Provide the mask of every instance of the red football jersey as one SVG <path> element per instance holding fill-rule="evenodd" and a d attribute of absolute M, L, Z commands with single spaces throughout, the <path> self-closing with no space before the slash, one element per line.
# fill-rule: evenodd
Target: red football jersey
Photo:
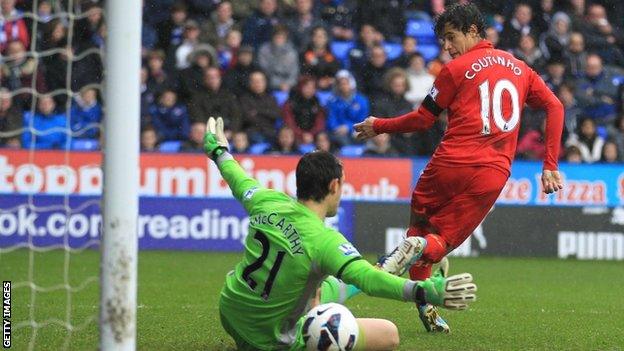
<path fill-rule="evenodd" d="M 407 132 L 428 129 L 443 110 L 448 110 L 448 125 L 447 130 L 439 146 L 431 159 L 431 163 L 446 166 L 487 166 L 497 168 L 509 174 L 517 143 L 522 111 L 525 103 L 532 107 L 545 109 L 547 113 L 546 138 L 546 150 L 544 169 L 556 170 L 564 118 L 563 106 L 537 73 L 530 68 L 527 64 L 505 51 L 494 49 L 490 41 L 483 40 L 467 52 L 446 64 L 436 79 L 430 93 L 418 110 L 397 118 L 385 119 L 377 119 L 374 124 L 374 130 L 379 133 L 388 132 Z"/>

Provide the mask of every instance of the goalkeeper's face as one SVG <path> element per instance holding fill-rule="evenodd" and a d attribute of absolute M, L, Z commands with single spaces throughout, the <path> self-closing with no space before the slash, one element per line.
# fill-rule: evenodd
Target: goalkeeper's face
<path fill-rule="evenodd" d="M 344 173 L 340 179 L 334 179 L 330 184 L 330 189 L 328 205 L 326 217 L 332 217 L 337 214 L 341 199 L 342 190 L 342 186 L 345 178 Z"/>

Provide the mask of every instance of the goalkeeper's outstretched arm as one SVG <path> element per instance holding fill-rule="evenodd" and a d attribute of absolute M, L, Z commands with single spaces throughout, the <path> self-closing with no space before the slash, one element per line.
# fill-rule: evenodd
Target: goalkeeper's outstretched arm
<path fill-rule="evenodd" d="M 207 123 L 207 131 L 204 138 L 204 150 L 207 156 L 211 158 L 216 164 L 222 176 L 227 183 L 236 199 L 242 201 L 245 194 L 250 190 L 259 187 L 258 181 L 247 174 L 229 152 L 229 144 L 223 130 L 223 122 L 222 118 L 215 119 L 211 116 Z"/>

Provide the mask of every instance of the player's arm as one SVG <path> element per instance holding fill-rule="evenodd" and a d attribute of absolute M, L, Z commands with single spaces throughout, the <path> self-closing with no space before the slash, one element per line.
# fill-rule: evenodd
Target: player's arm
<path fill-rule="evenodd" d="M 455 96 L 457 90 L 449 69 L 445 66 L 437 77 L 431 90 L 418 109 L 404 115 L 392 118 L 384 118 L 370 117 L 354 126 L 358 139 L 367 139 L 383 133 L 404 133 L 427 130 L 432 127 L 441 112 L 447 108 Z"/>
<path fill-rule="evenodd" d="M 544 158 L 542 180 L 543 189 L 545 193 L 550 193 L 555 192 L 563 188 L 563 181 L 558 171 L 558 161 L 560 150 L 564 119 L 564 109 L 562 104 L 555 95 L 546 85 L 542 78 L 534 71 L 530 71 L 532 76 L 527 97 L 527 104 L 534 108 L 540 108 L 544 109 L 546 113 L 545 144 L 546 151 Z"/>
<path fill-rule="evenodd" d="M 225 136 L 224 131 L 223 121 L 221 117 L 215 120 L 213 117 L 210 117 L 207 123 L 207 129 L 204 138 L 204 151 L 217 165 L 222 176 L 229 186 L 236 199 L 242 202 L 245 193 L 251 189 L 259 187 L 258 181 L 248 176 L 242 168 L 229 152 L 229 144 Z"/>

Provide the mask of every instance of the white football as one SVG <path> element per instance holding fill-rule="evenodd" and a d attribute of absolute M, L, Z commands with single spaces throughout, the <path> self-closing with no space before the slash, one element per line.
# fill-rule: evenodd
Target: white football
<path fill-rule="evenodd" d="M 306 343 L 306 349 L 310 351 L 349 351 L 353 349 L 357 341 L 359 330 L 356 320 L 352 313 L 345 306 L 335 303 L 328 303 L 326 304 L 318 305 L 307 313 L 302 332 Z"/>

